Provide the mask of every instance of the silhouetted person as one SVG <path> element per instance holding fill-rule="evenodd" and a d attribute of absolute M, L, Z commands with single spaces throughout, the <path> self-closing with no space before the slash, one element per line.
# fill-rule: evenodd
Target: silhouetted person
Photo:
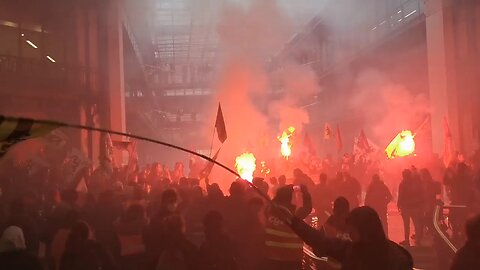
<path fill-rule="evenodd" d="M 247 203 L 247 208 L 246 217 L 244 217 L 244 224 L 248 224 L 248 226 L 244 226 L 240 240 L 237 244 L 239 251 L 239 260 L 241 269 L 258 269 L 261 261 L 264 257 L 265 242 L 264 217 L 264 199 L 257 197 L 253 197 Z"/>
<path fill-rule="evenodd" d="M 328 218 L 331 213 L 332 205 L 332 193 L 329 186 L 327 184 L 327 175 L 322 173 L 319 177 L 319 183 L 316 185 L 311 193 L 312 194 L 313 204 L 315 211 L 316 215 L 318 218 L 318 224 L 323 225 Z"/>
<path fill-rule="evenodd" d="M 424 214 L 424 223 L 426 227 L 430 232 L 434 232 L 433 221 L 434 212 L 437 201 L 437 195 L 441 195 L 441 184 L 433 179 L 428 169 L 423 169 L 420 171 L 424 193 L 425 200 L 424 207 L 425 205 Z"/>
<path fill-rule="evenodd" d="M 79 220 L 79 213 L 74 210 L 70 210 L 66 215 L 60 222 L 60 227 L 55 233 L 52 240 L 50 247 L 50 252 L 53 262 L 54 269 L 59 269 L 60 265 L 61 258 L 65 250 L 66 243 L 73 227 Z"/>
<path fill-rule="evenodd" d="M 38 254 L 39 242 L 40 242 L 39 227 L 36 221 L 32 216 L 28 214 L 27 208 L 23 198 L 19 198 L 13 200 L 10 206 L 10 212 L 7 221 L 6 226 L 16 226 L 22 229 L 23 234 L 25 238 L 26 246 L 26 251 L 30 253 L 35 256 Z"/>
<path fill-rule="evenodd" d="M 468 220 L 466 225 L 466 229 L 467 241 L 463 247 L 456 253 L 450 270 L 475 270 L 480 269 L 480 214 Z"/>
<path fill-rule="evenodd" d="M 26 251 L 26 246 L 24 236 L 21 228 L 14 226 L 10 226 L 4 231 L 0 240 L 0 268 L 7 270 L 39 270 L 43 269 L 38 259 L 34 256 Z"/>
<path fill-rule="evenodd" d="M 413 267 L 413 261 L 411 256 L 405 249 L 393 242 L 388 240 L 385 234 L 380 220 L 375 210 L 367 206 L 363 206 L 352 210 L 347 219 L 348 231 L 352 241 L 326 237 L 323 231 L 319 231 L 311 227 L 301 220 L 295 217 L 283 208 L 285 222 L 291 223 L 292 228 L 307 244 L 313 248 L 315 254 L 320 257 L 327 256 L 334 259 L 342 264 L 342 269 L 347 270 L 411 270 Z"/>
<path fill-rule="evenodd" d="M 401 213 L 404 226 L 404 241 L 401 242 L 402 245 L 410 245 L 410 220 L 413 221 L 415 229 L 415 241 L 417 245 L 421 244 L 423 233 L 423 228 L 422 224 L 423 216 L 423 210 L 424 196 L 422 186 L 419 179 L 415 178 L 411 170 L 405 169 L 402 173 L 403 178 L 399 186 L 398 198 L 397 205 Z"/>
<path fill-rule="evenodd" d="M 359 204 L 359 198 L 361 194 L 361 186 L 357 179 L 353 177 L 347 172 L 339 172 L 330 184 L 334 197 L 339 197 L 341 196 L 346 198 L 349 202 L 351 208 L 357 207 Z"/>
<path fill-rule="evenodd" d="M 85 222 L 79 221 L 73 227 L 69 236 L 65 247 L 65 251 L 62 256 L 60 266 L 60 270 L 96 270 L 100 269 L 105 270 L 112 270 L 117 269 L 110 255 L 102 246 L 95 241 L 90 239 L 90 230 L 88 226 Z"/>
<path fill-rule="evenodd" d="M 293 233 L 292 229 L 279 216 L 275 207 L 269 207 L 265 212 L 266 216 L 265 239 L 265 252 L 266 260 L 262 269 L 283 270 L 298 270 L 302 268 L 303 246 L 303 241 Z M 301 186 L 301 190 L 303 199 L 303 206 L 297 209 L 296 205 L 292 204 L 292 200 L 294 193 L 294 185 L 287 185 L 277 190 L 277 193 L 273 200 L 275 205 L 280 205 L 287 209 L 300 219 L 303 219 L 310 214 L 312 208 L 310 195 L 305 186 Z"/>
<path fill-rule="evenodd" d="M 146 249 L 143 240 L 143 234 L 148 224 L 143 206 L 138 204 L 131 204 L 121 218 L 114 223 L 114 226 L 119 245 L 120 264 L 122 269 L 128 270 L 135 269 L 143 269 Z"/>
<path fill-rule="evenodd" d="M 201 245 L 200 252 L 202 260 L 202 269 L 207 270 L 239 270 L 237 258 L 238 254 L 234 244 L 224 232 L 223 225 L 223 217 L 218 211 L 210 211 L 205 216 L 203 221 L 205 236 L 205 242 Z"/>
<path fill-rule="evenodd" d="M 372 175 L 372 180 L 370 184 L 367 189 L 365 200 L 365 205 L 373 208 L 378 214 L 383 226 L 386 235 L 388 236 L 387 205 L 392 200 L 392 196 L 388 188 L 385 184 L 380 178 L 378 174 Z"/>
<path fill-rule="evenodd" d="M 148 257 L 149 265 L 154 265 L 158 258 L 160 250 L 162 249 L 164 236 L 163 223 L 165 218 L 174 215 L 178 214 L 177 208 L 178 204 L 177 200 L 178 200 L 176 192 L 172 189 L 168 189 L 163 192 L 161 196 L 161 201 L 157 211 L 152 217 L 150 222 L 145 233 L 145 237 L 144 242 L 146 246 Z"/>
<path fill-rule="evenodd" d="M 236 181 L 231 184 L 229 191 L 230 195 L 225 199 L 225 212 L 222 213 L 225 218 L 225 226 L 227 230 L 230 234 L 235 242 L 240 242 L 242 233 L 244 230 L 244 218 L 247 212 L 246 203 L 247 202 L 246 193 L 244 187 L 241 182 Z"/>
<path fill-rule="evenodd" d="M 464 163 L 458 163 L 456 172 L 452 178 L 445 178 L 444 184 L 449 188 L 450 192 L 450 196 L 451 204 L 456 205 L 463 205 L 468 207 L 466 208 L 452 208 L 449 214 L 449 219 L 451 223 L 454 236 L 457 240 L 460 234 L 461 235 L 463 228 L 463 224 L 465 224 L 470 206 L 471 206 L 474 199 L 474 188 L 472 176 L 469 167 Z"/>
<path fill-rule="evenodd" d="M 155 269 L 158 270 L 170 270 L 174 269 L 185 270 L 193 270 L 201 268 L 201 262 L 198 249 L 194 244 L 189 241 L 185 235 L 185 227 L 182 218 L 178 215 L 170 215 L 165 218 L 162 224 L 163 236 L 162 240 L 163 244 L 160 250 L 159 255 L 158 262 Z"/>
<path fill-rule="evenodd" d="M 349 203 L 347 199 L 343 197 L 339 197 L 334 201 L 332 215 L 328 218 L 323 227 L 326 235 L 333 238 L 334 237 L 344 239 L 349 239 L 348 232 L 346 221 L 347 216 L 349 215 L 350 209 Z"/>
<path fill-rule="evenodd" d="M 294 180 L 293 178 L 293 184 L 298 186 L 303 185 L 307 187 L 309 191 L 310 190 L 313 190 L 315 185 L 315 184 L 312 179 L 301 170 L 297 168 L 293 171 Z"/>

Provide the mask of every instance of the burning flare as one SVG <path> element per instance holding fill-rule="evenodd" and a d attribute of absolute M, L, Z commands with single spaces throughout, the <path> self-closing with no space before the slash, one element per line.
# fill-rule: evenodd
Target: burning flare
<path fill-rule="evenodd" d="M 252 182 L 253 179 L 253 175 L 256 169 L 256 160 L 255 156 L 251 153 L 246 152 L 237 157 L 236 158 L 235 167 L 241 178 L 250 182 Z"/>
<path fill-rule="evenodd" d="M 286 160 L 288 160 L 292 152 L 291 148 L 292 146 L 292 144 L 290 140 L 290 137 L 294 135 L 295 129 L 294 127 L 290 127 L 285 131 L 283 131 L 282 135 L 277 137 L 278 139 L 281 143 L 281 153 L 283 157 L 285 157 Z"/>
<path fill-rule="evenodd" d="M 415 135 L 409 130 L 404 130 L 397 135 L 387 147 L 385 150 L 388 158 L 391 159 L 397 157 L 402 157 L 410 155 L 414 153 L 415 149 L 415 143 L 414 139 Z"/>
<path fill-rule="evenodd" d="M 261 174 L 265 176 L 263 177 L 267 177 L 268 173 L 269 175 L 271 171 L 270 168 L 267 167 L 266 162 L 267 161 L 262 161 L 260 162 L 261 166 Z"/>

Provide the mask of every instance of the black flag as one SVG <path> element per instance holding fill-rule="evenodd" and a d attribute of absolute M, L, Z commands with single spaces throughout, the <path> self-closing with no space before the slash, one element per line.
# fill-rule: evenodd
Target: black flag
<path fill-rule="evenodd" d="M 226 130 L 225 123 L 222 111 L 220 104 L 219 103 L 217 114 L 215 125 L 215 126 L 217 133 L 218 138 L 222 144 L 223 143 L 225 142 L 227 138 L 227 134 Z"/>

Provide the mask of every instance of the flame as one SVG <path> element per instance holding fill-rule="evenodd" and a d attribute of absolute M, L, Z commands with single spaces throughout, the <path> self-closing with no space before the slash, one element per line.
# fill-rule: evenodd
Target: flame
<path fill-rule="evenodd" d="M 387 147 L 385 150 L 388 158 L 391 159 L 397 157 L 402 157 L 410 155 L 414 153 L 415 149 L 415 139 L 414 141 L 415 135 L 409 130 L 404 130 L 397 135 Z"/>
<path fill-rule="evenodd" d="M 256 160 L 255 156 L 251 153 L 246 152 L 237 157 L 236 158 L 235 167 L 241 178 L 250 182 L 252 182 L 253 179 L 253 175 L 256 169 Z"/>
<path fill-rule="evenodd" d="M 265 177 L 269 174 L 270 174 L 271 171 L 270 168 L 267 167 L 266 162 L 267 161 L 262 161 L 260 162 L 261 166 L 261 174 L 265 176 Z"/>
<path fill-rule="evenodd" d="M 288 160 L 292 152 L 291 148 L 292 146 L 292 142 L 291 144 L 290 138 L 294 133 L 295 132 L 295 128 L 294 127 L 290 127 L 285 131 L 283 131 L 282 135 L 277 137 L 278 139 L 281 143 L 281 153 L 283 157 L 285 157 L 286 160 Z"/>

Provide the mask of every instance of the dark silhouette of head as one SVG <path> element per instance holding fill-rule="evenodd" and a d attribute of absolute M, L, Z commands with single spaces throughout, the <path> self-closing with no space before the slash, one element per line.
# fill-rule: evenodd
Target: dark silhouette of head
<path fill-rule="evenodd" d="M 383 228 L 382 224 L 378 215 L 374 209 L 370 207 L 365 206 L 355 208 L 351 211 L 346 220 L 349 230 L 350 236 L 354 242 L 369 243 L 383 243 L 387 240 Z"/>
<path fill-rule="evenodd" d="M 293 194 L 293 185 L 287 185 L 278 189 L 276 194 L 274 198 L 273 197 L 273 201 L 282 205 L 290 205 L 292 200 Z"/>
<path fill-rule="evenodd" d="M 337 216 L 347 216 L 349 212 L 350 208 L 350 206 L 348 200 L 344 197 L 339 197 L 335 199 L 333 206 L 333 214 Z"/>
<path fill-rule="evenodd" d="M 466 226 L 466 233 L 468 241 L 477 245 L 477 246 L 480 245 L 480 214 L 473 217 L 467 221 Z"/>
<path fill-rule="evenodd" d="M 90 229 L 87 223 L 83 221 L 76 221 L 73 225 L 71 229 L 71 231 L 66 242 L 65 249 L 66 252 L 82 252 L 84 249 L 84 245 L 87 241 L 89 238 L 90 233 Z"/>
<path fill-rule="evenodd" d="M 240 182 L 234 181 L 231 185 L 229 189 L 230 196 L 235 197 L 239 197 L 243 196 L 244 192 L 244 189 Z"/>
<path fill-rule="evenodd" d="M 276 177 L 272 177 L 269 179 L 270 183 L 270 184 L 274 185 L 274 186 L 278 184 L 278 181 Z"/>
<path fill-rule="evenodd" d="M 210 184 L 207 188 L 208 197 L 213 198 L 223 198 L 224 196 L 223 192 L 222 191 L 217 183 Z"/>
<path fill-rule="evenodd" d="M 265 194 L 268 194 L 268 190 L 269 188 L 268 183 L 265 182 L 263 178 L 257 177 L 255 177 L 252 182 L 257 188 Z"/>
<path fill-rule="evenodd" d="M 295 170 L 294 168 L 293 174 L 295 178 L 299 178 L 303 176 L 304 174 L 301 169 L 297 168 Z"/>

